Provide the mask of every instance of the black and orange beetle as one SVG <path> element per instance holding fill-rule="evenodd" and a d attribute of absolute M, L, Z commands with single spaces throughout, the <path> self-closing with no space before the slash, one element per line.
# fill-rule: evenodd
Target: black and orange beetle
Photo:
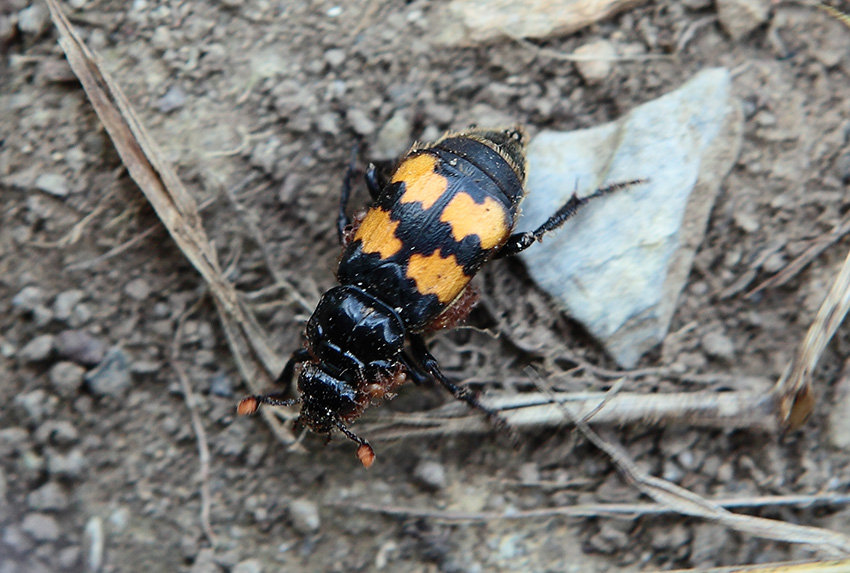
<path fill-rule="evenodd" d="M 570 218 L 584 203 L 624 185 L 600 189 L 583 199 L 574 195 L 536 231 L 512 234 L 525 192 L 527 136 L 521 127 L 506 129 L 474 129 L 448 134 L 433 144 L 415 144 L 400 160 L 388 181 L 382 181 L 374 164 L 369 166 L 364 179 L 374 202 L 370 209 L 352 222 L 346 214 L 353 164 L 344 182 L 338 217 L 338 233 L 344 249 L 337 271 L 339 285 L 324 293 L 306 327 L 306 347 L 294 352 L 276 382 L 289 386 L 297 365 L 302 363 L 298 383 L 299 399 L 285 399 L 283 393 L 247 397 L 239 403 L 239 414 L 252 414 L 262 405 L 302 405 L 299 420 L 317 433 L 328 434 L 335 428 L 360 445 L 356 455 L 367 468 L 376 457 L 369 443 L 346 428 L 374 401 L 393 396 L 392 391 L 410 378 L 417 382 L 432 376 L 455 396 L 493 417 L 495 413 L 479 404 L 473 394 L 447 379 L 426 346 L 424 334 L 454 325 L 468 314 L 478 296 L 468 283 L 487 261 L 496 258 L 515 255 Z"/>

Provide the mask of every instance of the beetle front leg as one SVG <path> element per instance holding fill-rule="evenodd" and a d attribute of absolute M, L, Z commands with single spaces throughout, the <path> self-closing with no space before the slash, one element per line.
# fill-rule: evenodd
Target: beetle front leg
<path fill-rule="evenodd" d="M 628 187 L 634 185 L 646 182 L 643 178 L 630 181 L 615 183 L 600 188 L 588 196 L 580 198 L 574 193 L 567 202 L 546 221 L 533 232 L 516 233 L 510 236 L 505 244 L 493 258 L 501 258 L 516 255 L 529 247 L 535 242 L 540 240 L 544 234 L 560 227 L 577 213 L 579 209 L 594 199 Z"/>

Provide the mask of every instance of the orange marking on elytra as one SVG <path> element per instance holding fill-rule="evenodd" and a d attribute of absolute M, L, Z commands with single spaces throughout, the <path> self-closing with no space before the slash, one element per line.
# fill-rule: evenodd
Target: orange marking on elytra
<path fill-rule="evenodd" d="M 399 200 L 403 203 L 421 202 L 423 209 L 429 209 L 443 194 L 448 186 L 448 180 L 443 176 L 436 173 L 437 158 L 427 153 L 423 153 L 403 160 L 392 177 L 392 183 L 402 182 L 406 185 L 404 192 Z"/>
<path fill-rule="evenodd" d="M 469 194 L 461 192 L 455 195 L 444 209 L 439 220 L 450 224 L 453 236 L 456 241 L 460 241 L 468 236 L 478 235 L 482 249 L 490 249 L 504 242 L 510 233 L 510 229 L 507 223 L 507 213 L 502 205 L 490 197 L 486 197 L 482 204 L 476 203 Z"/>
<path fill-rule="evenodd" d="M 378 208 L 374 208 L 369 210 L 363 219 L 354 236 L 354 240 L 361 240 L 363 251 L 367 253 L 378 253 L 383 260 L 399 252 L 402 247 L 402 241 L 395 236 L 395 232 L 400 222 L 391 220 L 389 211 Z"/>
<path fill-rule="evenodd" d="M 408 265 L 406 276 L 414 280 L 418 291 L 422 294 L 435 294 L 441 303 L 447 303 L 453 300 L 469 282 L 470 277 L 465 274 L 455 255 L 450 255 L 444 258 L 439 250 L 429 255 L 415 254 L 411 256 Z"/>

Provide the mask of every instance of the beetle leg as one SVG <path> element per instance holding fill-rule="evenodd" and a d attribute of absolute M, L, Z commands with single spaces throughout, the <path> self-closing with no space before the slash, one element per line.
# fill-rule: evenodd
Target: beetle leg
<path fill-rule="evenodd" d="M 501 258 L 515 255 L 529 247 L 535 242 L 540 240 L 544 234 L 561 226 L 576 214 L 580 208 L 594 199 L 634 185 L 646 182 L 643 178 L 630 181 L 614 183 L 598 189 L 590 195 L 580 198 L 574 193 L 567 202 L 546 221 L 533 232 L 516 233 L 510 236 L 505 244 L 493 258 Z"/>
<path fill-rule="evenodd" d="M 352 149 L 350 162 L 344 178 L 340 200 L 337 224 L 338 237 L 341 244 L 344 243 L 345 228 L 352 223 L 346 212 L 347 206 L 350 197 L 352 186 L 352 179 L 356 168 L 356 164 L 359 148 L 359 144 L 355 144 Z"/>
<path fill-rule="evenodd" d="M 370 163 L 368 166 L 364 177 L 368 191 L 373 201 L 377 201 L 381 191 L 382 187 L 377 171 L 377 167 L 374 163 Z"/>
<path fill-rule="evenodd" d="M 292 381 L 295 365 L 312 359 L 312 357 L 305 347 L 294 352 L 293 353 L 279 376 L 275 381 L 275 385 L 282 385 L 286 388 L 288 388 Z"/>
<path fill-rule="evenodd" d="M 401 355 L 400 360 L 407 372 L 412 382 L 418 386 L 424 384 L 428 379 L 428 374 L 422 371 L 421 367 L 417 365 L 415 360 L 405 351 Z"/>
<path fill-rule="evenodd" d="M 429 373 L 447 389 L 451 392 L 456 399 L 463 400 L 472 407 L 482 411 L 497 425 L 503 425 L 502 421 L 499 417 L 496 411 L 486 407 L 479 402 L 472 392 L 465 388 L 461 388 L 448 379 L 440 370 L 438 362 L 428 350 L 423 337 L 419 334 L 409 334 L 413 356 L 423 369 Z"/>

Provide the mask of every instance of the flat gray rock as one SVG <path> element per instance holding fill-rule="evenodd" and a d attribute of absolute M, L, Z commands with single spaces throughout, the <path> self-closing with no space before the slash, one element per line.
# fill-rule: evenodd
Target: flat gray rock
<path fill-rule="evenodd" d="M 530 143 L 528 196 L 524 203 L 520 230 L 535 229 L 575 192 L 584 197 L 603 185 L 645 178 L 645 182 L 594 200 L 560 229 L 545 236 L 543 242 L 521 253 L 533 279 L 604 345 L 621 367 L 632 368 L 644 353 L 663 340 L 701 239 L 722 180 L 734 164 L 740 149 L 743 122 L 739 104 L 732 96 L 729 71 L 717 68 L 701 72 L 677 90 L 637 108 L 619 120 L 595 128 L 570 132 L 542 132 Z"/>

